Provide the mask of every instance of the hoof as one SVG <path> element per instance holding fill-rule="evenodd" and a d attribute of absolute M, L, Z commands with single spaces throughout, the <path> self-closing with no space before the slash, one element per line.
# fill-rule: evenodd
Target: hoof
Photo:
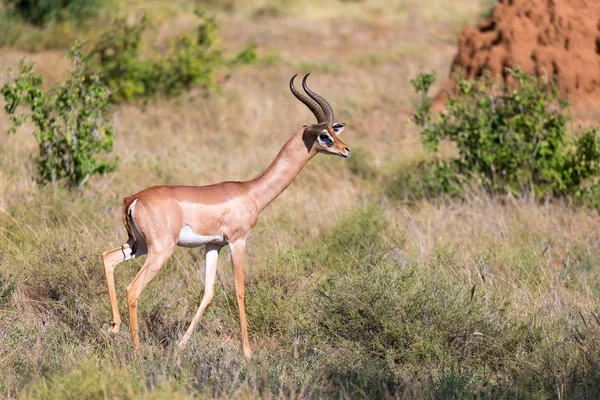
<path fill-rule="evenodd" d="M 250 349 L 248 348 L 244 348 L 243 351 L 244 355 L 247 359 L 251 359 L 252 357 L 252 353 Z"/>
<path fill-rule="evenodd" d="M 178 368 L 180 368 L 181 358 L 180 360 L 179 353 L 179 349 L 176 349 L 174 354 L 173 357 L 173 361 L 174 365 Z"/>
<path fill-rule="evenodd" d="M 113 334 L 117 334 L 119 332 L 120 324 L 113 324 L 113 327 L 109 329 L 109 333 Z"/>

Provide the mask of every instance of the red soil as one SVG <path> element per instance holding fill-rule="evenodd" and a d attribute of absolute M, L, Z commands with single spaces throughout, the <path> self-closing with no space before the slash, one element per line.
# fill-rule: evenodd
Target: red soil
<path fill-rule="evenodd" d="M 451 71 L 462 71 L 467 78 L 474 78 L 482 74 L 484 69 L 488 69 L 493 76 L 507 78 L 503 68 L 517 66 L 529 74 L 544 75 L 558 78 L 559 89 L 578 107 L 587 108 L 594 104 L 600 104 L 600 0 L 501 0 L 495 7 L 492 17 L 479 23 L 478 27 L 465 26 L 459 36 L 458 43 L 458 52 L 452 64 Z M 445 96 L 441 92 L 437 100 L 442 100 Z M 451 87 L 453 82 L 449 82 L 447 88 Z"/>

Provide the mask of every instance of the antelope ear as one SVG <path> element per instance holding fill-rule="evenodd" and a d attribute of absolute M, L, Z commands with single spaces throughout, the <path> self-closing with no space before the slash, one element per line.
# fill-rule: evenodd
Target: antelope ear
<path fill-rule="evenodd" d="M 346 124 L 338 122 L 333 125 L 333 129 L 335 134 L 338 135 L 344 130 Z"/>

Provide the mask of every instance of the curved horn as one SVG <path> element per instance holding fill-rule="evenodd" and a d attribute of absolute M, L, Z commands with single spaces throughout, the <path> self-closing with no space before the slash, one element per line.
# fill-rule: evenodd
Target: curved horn
<path fill-rule="evenodd" d="M 328 102 L 324 98 L 317 94 L 311 91 L 306 85 L 306 81 L 310 73 L 309 73 L 302 79 L 302 84 L 303 88 L 310 97 L 319 104 L 323 111 L 326 117 L 327 124 L 331 127 L 333 124 L 334 116 L 332 108 Z"/>
<path fill-rule="evenodd" d="M 321 108 L 318 103 L 313 100 L 297 90 L 294 86 L 294 81 L 297 75 L 296 73 L 290 80 L 290 89 L 294 96 L 309 108 L 316 118 L 318 123 L 325 122 L 326 120 L 326 116 L 324 112 Z"/>

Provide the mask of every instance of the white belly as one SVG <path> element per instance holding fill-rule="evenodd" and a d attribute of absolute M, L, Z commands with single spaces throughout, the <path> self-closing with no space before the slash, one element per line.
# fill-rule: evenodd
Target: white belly
<path fill-rule="evenodd" d="M 183 247 L 199 247 L 209 243 L 226 244 L 224 237 L 222 235 L 218 236 L 205 236 L 196 234 L 187 224 L 181 229 L 177 244 L 177 245 Z"/>

